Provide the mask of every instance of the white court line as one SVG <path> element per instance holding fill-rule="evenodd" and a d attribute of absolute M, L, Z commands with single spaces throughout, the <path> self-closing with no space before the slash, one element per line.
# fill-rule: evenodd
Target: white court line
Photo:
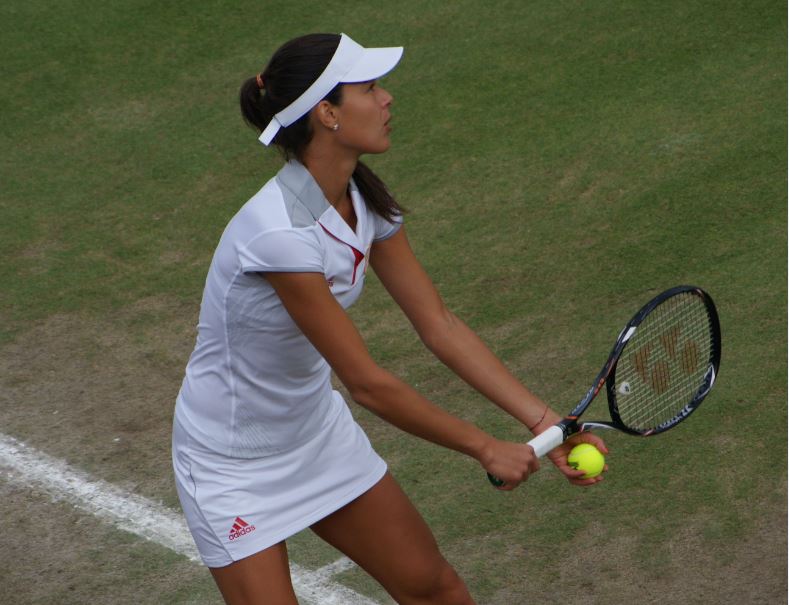
<path fill-rule="evenodd" d="M 56 501 L 64 501 L 119 528 L 156 543 L 197 562 L 200 558 L 182 515 L 150 500 L 122 490 L 106 482 L 89 478 L 86 474 L 11 437 L 0 433 L 0 466 L 5 470 L 0 478 L 47 493 Z M 376 602 L 332 581 L 330 577 L 354 566 L 352 562 L 344 557 L 314 572 L 291 563 L 291 575 L 294 588 L 301 602 L 307 605 L 377 605 Z"/>

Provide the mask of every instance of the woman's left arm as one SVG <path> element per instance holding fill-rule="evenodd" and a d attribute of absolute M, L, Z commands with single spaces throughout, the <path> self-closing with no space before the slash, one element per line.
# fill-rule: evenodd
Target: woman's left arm
<path fill-rule="evenodd" d="M 425 346 L 442 362 L 477 391 L 525 425 L 536 435 L 558 422 L 562 418 L 521 383 L 470 328 L 447 308 L 432 282 L 413 253 L 405 233 L 405 228 L 401 227 L 395 235 L 373 245 L 369 261 L 384 286 L 409 319 Z M 566 455 L 571 447 L 580 441 L 590 442 L 607 454 L 605 443 L 595 435 L 585 433 L 575 437 L 549 457 L 571 481 L 587 485 L 591 480 L 576 480 L 583 474 L 567 466 Z"/>

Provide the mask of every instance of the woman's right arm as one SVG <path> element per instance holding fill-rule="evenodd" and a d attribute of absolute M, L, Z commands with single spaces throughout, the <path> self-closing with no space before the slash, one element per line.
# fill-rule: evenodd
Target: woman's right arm
<path fill-rule="evenodd" d="M 511 489 L 539 468 L 539 463 L 528 445 L 497 440 L 474 425 L 452 415 L 429 401 L 408 385 L 375 363 L 353 323 L 328 289 L 324 276 L 319 273 L 264 273 L 264 277 L 272 285 L 292 318 L 306 336 L 327 361 L 355 401 L 388 422 L 409 433 L 475 458 L 489 472 L 507 482 L 507 488 Z"/>

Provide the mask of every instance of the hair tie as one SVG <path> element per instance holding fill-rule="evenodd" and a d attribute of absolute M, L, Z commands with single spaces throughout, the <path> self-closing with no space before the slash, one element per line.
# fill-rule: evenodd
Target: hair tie
<path fill-rule="evenodd" d="M 264 88 L 264 82 L 262 76 L 263 75 L 259 73 L 256 77 L 257 84 L 259 88 L 259 89 L 263 90 Z"/>

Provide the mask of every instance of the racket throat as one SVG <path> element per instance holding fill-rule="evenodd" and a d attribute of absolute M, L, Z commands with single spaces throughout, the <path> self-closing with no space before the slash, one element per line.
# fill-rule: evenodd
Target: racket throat
<path fill-rule="evenodd" d="M 609 423 L 603 422 L 590 421 L 581 423 L 579 428 L 579 432 L 590 431 L 588 430 L 599 429 L 616 430 L 617 427 L 613 426 Z"/>

